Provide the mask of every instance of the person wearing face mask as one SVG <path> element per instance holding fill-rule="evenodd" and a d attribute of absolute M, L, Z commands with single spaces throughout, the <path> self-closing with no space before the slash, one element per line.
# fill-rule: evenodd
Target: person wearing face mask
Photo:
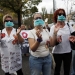
<path fill-rule="evenodd" d="M 54 37 L 50 38 L 49 33 L 47 30 L 43 29 L 44 22 L 40 13 L 35 13 L 33 17 L 34 19 L 34 28 L 33 29 L 29 31 L 28 36 L 28 38 L 30 50 L 29 53 L 30 51 L 29 64 L 31 75 L 41 75 L 41 73 L 44 75 L 50 75 L 51 73 L 52 58 L 49 51 L 48 46 L 48 40 L 49 42 L 49 43 L 51 46 L 55 44 L 54 43 L 51 39 L 53 38 L 53 40 L 56 40 L 56 36 L 57 32 L 58 29 L 56 27 Z"/>
<path fill-rule="evenodd" d="M 19 45 L 19 43 L 22 43 L 24 41 L 22 37 L 21 37 L 19 33 L 20 33 L 21 29 L 20 27 L 17 31 L 16 33 L 16 29 L 12 27 L 14 26 L 14 25 L 13 21 L 12 16 L 11 16 L 8 14 L 7 14 L 3 16 L 3 21 L 5 28 L 2 30 L 1 35 L 1 40 L 0 38 L 1 42 L 1 63 L 2 69 L 5 73 L 5 75 L 10 75 L 15 72 L 18 74 L 16 75 L 23 75 L 22 68 L 22 62 L 21 51 Z"/>
<path fill-rule="evenodd" d="M 54 58 L 56 64 L 54 72 L 54 75 L 60 75 L 60 72 L 62 63 L 63 61 L 63 65 L 64 73 L 63 75 L 70 75 L 70 68 L 71 64 L 72 52 L 70 44 L 70 40 L 71 42 L 75 42 L 75 37 L 74 36 L 70 36 L 70 31 L 68 26 L 66 22 L 65 23 L 66 17 L 66 15 L 65 10 L 60 8 L 61 9 L 57 9 L 54 13 L 54 17 L 53 18 L 55 25 L 52 26 L 50 32 L 50 36 L 53 37 L 54 33 L 54 28 L 59 28 L 58 32 L 57 33 L 57 41 L 56 39 L 55 44 L 52 51 Z M 74 30 L 71 26 L 70 24 L 71 33 L 72 32 L 74 32 Z"/>

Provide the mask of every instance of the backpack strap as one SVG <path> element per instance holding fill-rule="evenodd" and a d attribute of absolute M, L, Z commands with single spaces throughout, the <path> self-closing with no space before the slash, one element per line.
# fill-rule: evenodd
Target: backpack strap
<path fill-rule="evenodd" d="M 69 27 L 70 33 L 71 35 L 71 31 L 69 23 L 67 23 L 68 27 Z"/>

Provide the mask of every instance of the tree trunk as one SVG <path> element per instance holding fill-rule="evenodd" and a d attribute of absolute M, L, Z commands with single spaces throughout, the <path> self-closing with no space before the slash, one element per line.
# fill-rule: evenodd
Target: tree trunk
<path fill-rule="evenodd" d="M 18 17 L 18 27 L 22 26 L 21 25 L 21 15 L 20 11 L 17 13 Z"/>

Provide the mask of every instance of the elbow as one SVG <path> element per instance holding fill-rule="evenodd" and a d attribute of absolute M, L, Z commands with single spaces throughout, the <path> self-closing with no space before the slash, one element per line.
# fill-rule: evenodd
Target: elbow
<path fill-rule="evenodd" d="M 32 49 L 31 49 L 34 53 L 36 50 Z"/>
<path fill-rule="evenodd" d="M 31 50 L 34 52 L 35 52 L 35 50 Z"/>
<path fill-rule="evenodd" d="M 30 48 L 34 53 L 36 50 L 37 49 Z"/>
<path fill-rule="evenodd" d="M 54 43 L 50 43 L 50 46 L 53 47 L 56 45 Z"/>

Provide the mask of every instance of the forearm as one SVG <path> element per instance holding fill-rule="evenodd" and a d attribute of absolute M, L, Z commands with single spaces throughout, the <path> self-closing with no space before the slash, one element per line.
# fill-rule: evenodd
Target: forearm
<path fill-rule="evenodd" d="M 18 38 L 19 43 L 21 43 L 25 40 L 19 35 L 21 34 L 16 34 Z"/>
<path fill-rule="evenodd" d="M 53 37 L 50 37 L 50 44 L 52 47 L 55 46 L 57 39 L 57 34 L 55 33 L 54 32 Z"/>
<path fill-rule="evenodd" d="M 40 44 L 40 42 L 36 41 L 35 42 L 31 47 L 31 49 L 34 53 L 36 51 Z"/>

